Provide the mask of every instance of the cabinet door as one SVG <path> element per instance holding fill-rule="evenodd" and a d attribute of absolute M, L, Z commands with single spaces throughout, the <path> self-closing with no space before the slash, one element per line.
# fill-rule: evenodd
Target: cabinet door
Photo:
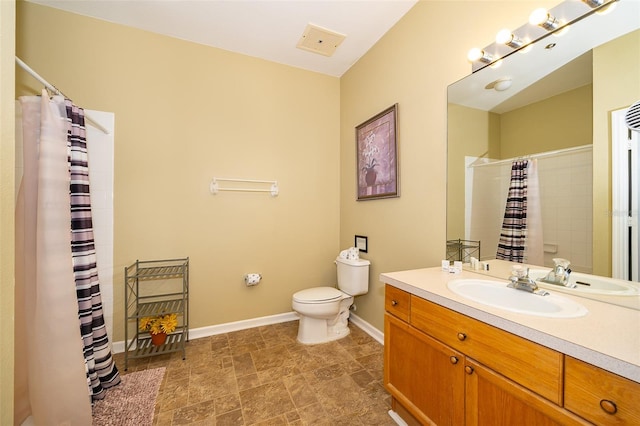
<path fill-rule="evenodd" d="M 460 425 L 464 423 L 464 356 L 439 342 L 418 331 L 406 323 L 385 312 L 384 379 L 386 388 L 403 406 L 423 424 L 452 425 Z"/>
<path fill-rule="evenodd" d="M 606 371 L 594 366 L 567 356 L 565 362 L 566 366 L 565 407 L 574 412 L 597 424 L 618 425 L 640 425 L 640 384 Z"/>
<path fill-rule="evenodd" d="M 466 425 L 503 426 L 521 425 L 522 426 L 585 425 L 589 423 L 499 374 L 467 357 L 465 361 L 466 391 Z"/>

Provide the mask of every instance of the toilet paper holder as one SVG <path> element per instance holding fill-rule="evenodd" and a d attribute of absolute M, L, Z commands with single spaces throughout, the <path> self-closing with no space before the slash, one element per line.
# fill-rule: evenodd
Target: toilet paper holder
<path fill-rule="evenodd" d="M 261 274 L 257 273 L 250 273 L 245 275 L 244 279 L 247 286 L 254 286 L 258 284 L 261 280 L 262 278 Z"/>

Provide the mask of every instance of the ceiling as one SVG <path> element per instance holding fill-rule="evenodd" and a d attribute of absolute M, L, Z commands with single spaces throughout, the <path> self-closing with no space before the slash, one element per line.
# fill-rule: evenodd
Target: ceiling
<path fill-rule="evenodd" d="M 337 77 L 341 76 L 361 57 L 396 23 L 416 4 L 418 0 L 82 0 L 28 0 L 36 3 L 99 19 L 267 60 Z M 310 23 L 347 36 L 330 58 L 295 47 Z"/>

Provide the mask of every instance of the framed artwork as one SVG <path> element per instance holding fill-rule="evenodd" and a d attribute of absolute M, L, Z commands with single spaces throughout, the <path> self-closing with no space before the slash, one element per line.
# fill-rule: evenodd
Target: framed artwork
<path fill-rule="evenodd" d="M 397 103 L 356 127 L 357 171 L 357 201 L 383 198 L 398 197 L 397 134 L 396 130 L 397 112 Z"/>
<path fill-rule="evenodd" d="M 355 247 L 361 252 L 367 253 L 368 251 L 368 237 L 366 236 L 355 235 Z"/>

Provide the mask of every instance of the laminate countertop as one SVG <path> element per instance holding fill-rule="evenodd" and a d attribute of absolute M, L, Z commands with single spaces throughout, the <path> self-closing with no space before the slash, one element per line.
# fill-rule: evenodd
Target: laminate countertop
<path fill-rule="evenodd" d="M 555 293 L 579 303 L 589 310 L 585 316 L 574 318 L 550 318 L 516 313 L 478 303 L 458 295 L 450 290 L 447 285 L 450 280 L 467 278 L 501 280 L 479 272 L 465 270 L 455 274 L 443 271 L 441 267 L 428 268 L 384 273 L 380 274 L 380 281 L 460 313 L 596 366 L 636 382 L 640 383 L 640 310 L 632 309 L 564 293 Z M 536 359 L 525 359 L 522 361 L 535 367 Z"/>

